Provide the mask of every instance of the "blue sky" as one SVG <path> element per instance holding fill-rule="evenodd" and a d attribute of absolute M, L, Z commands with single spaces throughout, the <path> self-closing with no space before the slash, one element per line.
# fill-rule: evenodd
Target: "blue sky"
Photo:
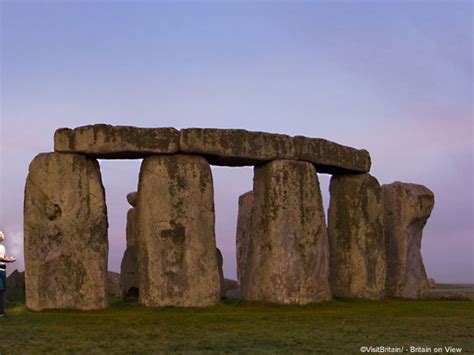
<path fill-rule="evenodd" d="M 241 128 L 324 138 L 370 151 L 373 162 L 372 174 L 382 183 L 397 181 L 420 183 L 434 191 L 436 198 L 434 211 L 425 229 L 422 250 L 428 274 L 439 281 L 474 282 L 473 209 L 473 4 L 469 1 L 336 1 L 276 2 L 229 1 L 225 2 L 93 1 L 1 1 L 1 137 L 0 226 L 10 237 L 6 247 L 17 254 L 21 254 L 23 189 L 29 163 L 37 153 L 52 150 L 54 129 L 101 122 L 151 127 L 161 126 Z M 235 228 L 238 196 L 252 188 L 252 168 L 213 168 L 217 217 L 216 233 L 218 245 L 223 251 L 226 276 L 235 278 Z M 140 161 L 101 161 L 109 211 L 110 269 L 118 270 L 125 242 L 126 193 L 136 189 Z M 326 209 L 328 204 L 328 175 L 320 175 Z"/>

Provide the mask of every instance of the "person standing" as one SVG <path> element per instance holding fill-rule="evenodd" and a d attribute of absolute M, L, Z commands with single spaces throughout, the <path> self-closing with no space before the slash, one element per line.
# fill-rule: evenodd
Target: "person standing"
<path fill-rule="evenodd" d="M 6 251 L 4 245 L 0 244 L 0 318 L 5 316 L 4 309 L 4 294 L 6 290 L 6 263 L 11 263 L 17 260 L 13 257 L 8 257 L 4 255 Z M 0 242 L 1 244 L 5 238 L 4 233 L 0 230 Z"/>

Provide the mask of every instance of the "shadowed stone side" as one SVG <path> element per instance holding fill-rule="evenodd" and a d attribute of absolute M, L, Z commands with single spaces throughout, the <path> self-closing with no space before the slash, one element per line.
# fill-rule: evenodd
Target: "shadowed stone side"
<path fill-rule="evenodd" d="M 97 161 L 75 154 L 45 153 L 37 155 L 30 165 L 25 190 L 24 213 L 24 252 L 26 276 L 26 304 L 28 308 L 34 310 L 70 308 L 84 310 L 100 309 L 107 306 L 106 289 L 108 247 L 107 232 L 108 226 L 104 190 L 102 184 L 100 170 Z"/>
<path fill-rule="evenodd" d="M 138 287 L 138 266 L 136 246 L 135 244 L 137 231 L 137 208 L 130 208 L 127 214 L 126 237 L 127 241 L 127 245 L 121 264 L 120 283 L 120 287 L 122 291 L 122 295 L 124 298 L 133 297 L 137 297 L 139 288 Z"/>
<path fill-rule="evenodd" d="M 252 249 L 251 244 L 253 240 L 251 230 L 252 224 L 251 215 L 253 204 L 253 192 L 249 191 L 239 197 L 239 203 L 237 227 L 236 240 L 237 264 L 237 271 L 238 283 L 242 290 L 246 287 L 247 279 L 246 275 L 250 272 L 248 262 L 251 258 L 250 254 Z"/>
<path fill-rule="evenodd" d="M 132 192 L 128 194 L 127 195 L 126 197 L 128 202 L 132 207 L 136 207 L 137 199 L 137 192 Z"/>
<path fill-rule="evenodd" d="M 73 129 L 65 128 L 58 129 L 55 133 L 54 139 L 55 145 L 55 151 L 69 153 L 82 153 L 97 158 L 119 159 L 140 158 L 153 154 L 173 154 L 178 152 L 179 148 L 179 131 L 173 128 L 142 128 L 127 126 L 115 126 L 103 124 L 92 125 L 84 126 Z"/>
<path fill-rule="evenodd" d="M 220 282 L 217 259 L 214 226 L 215 225 L 212 176 L 209 165 L 204 158 L 190 155 L 175 155 L 171 156 L 155 156 L 144 159 L 140 171 L 137 207 L 138 211 L 138 226 L 137 243 L 139 274 L 139 302 L 148 306 L 176 306 L 197 307 L 210 306 L 219 302 L 220 294 Z"/>
<path fill-rule="evenodd" d="M 216 253 L 218 264 L 218 270 L 220 278 L 220 299 L 225 298 L 226 295 L 224 274 L 223 271 L 223 257 L 221 252 L 220 249 L 216 248 Z"/>
<path fill-rule="evenodd" d="M 330 249 L 330 280 L 333 296 L 375 299 L 382 299 L 385 294 L 385 274 L 386 270 L 384 237 L 383 230 L 383 203 L 381 189 L 377 179 L 367 174 L 358 174 L 356 175 L 340 175 L 332 177 L 330 185 L 330 203 L 328 215 L 328 234 Z"/>
<path fill-rule="evenodd" d="M 314 138 L 308 138 L 300 136 L 293 137 L 286 135 L 261 132 L 254 132 L 241 129 L 211 129 L 191 128 L 180 130 L 180 151 L 186 153 L 204 155 L 212 165 L 237 166 L 254 165 L 278 159 L 299 160 L 307 161 L 316 165 L 318 172 L 331 173 L 354 172 L 366 173 L 370 170 L 371 161 L 369 153 L 365 150 L 360 150 L 335 143 L 324 139 Z"/>
<path fill-rule="evenodd" d="M 246 275 L 247 280 L 243 299 L 264 301 L 283 304 L 306 304 L 330 299 L 328 242 L 323 208 L 318 178 L 314 167 L 311 163 L 282 160 L 276 160 L 255 168 L 253 192 L 254 196 L 254 205 L 252 209 L 252 250 L 248 268 L 251 272 Z"/>
<path fill-rule="evenodd" d="M 384 231 L 385 235 L 387 267 L 386 286 L 387 295 L 391 296 L 409 298 L 419 298 L 425 295 L 429 289 L 429 285 L 421 254 L 421 246 L 422 232 L 434 206 L 434 194 L 427 188 L 421 185 L 395 182 L 391 184 L 382 186 L 384 206 Z"/>

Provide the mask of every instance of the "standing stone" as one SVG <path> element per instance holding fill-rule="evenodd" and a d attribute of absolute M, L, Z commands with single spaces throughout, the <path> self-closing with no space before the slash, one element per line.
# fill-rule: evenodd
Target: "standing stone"
<path fill-rule="evenodd" d="M 251 215 L 253 204 L 253 192 L 249 191 L 239 197 L 239 203 L 237 227 L 236 241 L 237 261 L 237 271 L 238 283 L 242 289 L 246 287 L 247 274 L 250 273 L 248 260 L 250 260 L 252 238 L 251 227 Z"/>
<path fill-rule="evenodd" d="M 276 160 L 255 168 L 254 185 L 254 205 L 252 211 L 252 250 L 248 261 L 249 265 L 247 270 L 251 271 L 245 276 L 244 299 L 255 300 L 284 304 L 305 304 L 330 299 L 328 243 L 325 220 L 319 183 L 315 168 L 311 163 L 285 160 Z"/>
<path fill-rule="evenodd" d="M 108 228 L 104 189 L 102 185 L 100 170 L 97 161 L 76 154 L 44 153 L 34 158 L 30 165 L 26 182 L 24 208 L 24 246 L 26 294 L 26 304 L 28 308 L 34 310 L 71 308 L 85 310 L 99 309 L 107 306 L 106 288 L 108 248 L 107 232 Z"/>
<path fill-rule="evenodd" d="M 381 188 L 376 178 L 366 174 L 359 174 L 355 175 L 338 175 L 332 177 L 330 185 L 330 204 L 328 216 L 328 234 L 330 249 L 330 280 L 333 296 L 375 299 L 383 298 L 385 294 L 385 274 L 386 270 L 384 237 L 383 230 L 383 202 Z"/>
<path fill-rule="evenodd" d="M 225 298 L 226 295 L 225 282 L 223 270 L 223 257 L 221 252 L 220 249 L 216 248 L 216 253 L 218 265 L 218 269 L 220 280 L 220 299 Z"/>
<path fill-rule="evenodd" d="M 127 214 L 126 237 L 127 241 L 127 245 L 121 264 L 120 283 L 120 287 L 122 291 L 122 298 L 138 297 L 139 288 L 138 285 L 138 266 L 136 246 L 137 222 L 137 208 L 130 208 Z M 130 193 L 127 198 L 131 195 Z"/>
<path fill-rule="evenodd" d="M 396 182 L 382 187 L 384 206 L 384 226 L 386 249 L 387 268 L 386 285 L 387 294 L 391 296 L 409 298 L 419 298 L 424 296 L 429 288 L 429 284 L 422 259 L 421 248 L 422 231 L 429 217 L 434 206 L 434 194 L 427 188 L 421 185 Z"/>
<path fill-rule="evenodd" d="M 214 227 L 215 225 L 212 176 L 209 165 L 204 158 L 190 155 L 174 155 L 172 156 L 155 156 L 147 158 L 143 161 L 140 173 L 137 205 L 138 213 L 138 228 L 137 241 L 139 280 L 139 302 L 148 306 L 186 306 L 193 307 L 210 306 L 218 303 L 220 294 L 220 284 L 217 259 Z"/>

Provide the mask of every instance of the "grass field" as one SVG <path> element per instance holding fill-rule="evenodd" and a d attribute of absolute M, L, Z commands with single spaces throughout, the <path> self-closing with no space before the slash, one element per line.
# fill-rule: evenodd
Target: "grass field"
<path fill-rule="evenodd" d="M 390 300 L 376 302 L 346 299 L 342 299 L 315 305 L 305 306 L 282 306 L 234 301 L 228 301 L 207 309 L 189 309 L 171 308 L 151 309 L 118 300 L 112 300 L 109 309 L 88 312 L 66 311 L 29 312 L 22 301 L 8 307 L 9 318 L 0 320 L 0 354 L 77 353 L 103 354 L 108 353 L 151 353 L 170 352 L 221 353 L 226 352 L 249 353 L 289 353 L 308 352 L 345 354 L 358 353 L 361 346 L 404 346 L 407 351 L 410 346 L 442 347 L 446 346 L 461 347 L 464 353 L 474 353 L 474 302 L 467 300 L 424 300 L 420 301 Z"/>

